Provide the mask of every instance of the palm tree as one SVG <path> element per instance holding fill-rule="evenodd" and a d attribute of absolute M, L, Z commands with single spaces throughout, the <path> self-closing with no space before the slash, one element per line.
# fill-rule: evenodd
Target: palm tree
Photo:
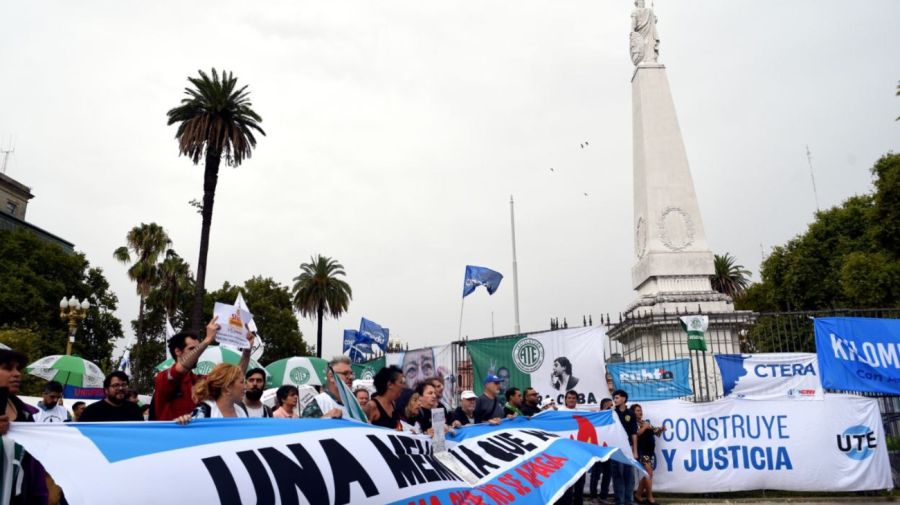
<path fill-rule="evenodd" d="M 138 347 L 144 346 L 144 317 L 145 301 L 151 290 L 159 282 L 159 271 L 158 262 L 159 256 L 167 250 L 171 241 L 164 229 L 155 223 L 146 224 L 142 223 L 128 232 L 126 236 L 126 245 L 118 248 L 114 252 L 114 258 L 123 263 L 127 264 L 132 261 L 130 250 L 135 256 L 134 263 L 129 267 L 127 272 L 130 279 L 136 283 L 136 291 L 140 298 L 138 320 L 137 343 Z M 134 364 L 134 369 L 139 369 L 140 365 L 136 360 Z"/>
<path fill-rule="evenodd" d="M 179 124 L 175 137 L 179 140 L 179 154 L 188 156 L 196 166 L 203 158 L 205 163 L 203 191 L 201 237 L 192 315 L 192 330 L 199 332 L 201 326 L 210 229 L 220 161 L 223 157 L 229 166 L 240 166 L 244 159 L 250 157 L 256 145 L 254 130 L 265 136 L 260 124 L 262 119 L 252 108 L 246 85 L 237 89 L 237 79 L 229 72 L 223 72 L 221 78 L 213 67 L 211 77 L 200 69 L 198 77 L 187 77 L 192 86 L 185 89 L 186 98 L 182 98 L 181 105 L 168 111 L 168 125 Z"/>
<path fill-rule="evenodd" d="M 714 290 L 727 295 L 733 298 L 740 296 L 750 284 L 750 278 L 751 272 L 740 265 L 736 264 L 736 259 L 727 252 L 724 256 L 715 255 L 714 258 L 715 275 L 710 276 L 711 283 Z"/>
<path fill-rule="evenodd" d="M 300 266 L 301 274 L 294 278 L 293 295 L 293 305 L 305 317 L 315 314 L 317 321 L 317 344 L 316 349 L 318 357 L 322 357 L 322 333 L 323 319 L 327 313 L 336 318 L 347 311 L 352 295 L 352 290 L 348 283 L 342 279 L 338 278 L 346 275 L 344 268 L 341 264 L 331 258 L 320 255 L 313 256 L 310 263 L 305 263 Z"/>
<path fill-rule="evenodd" d="M 189 265 L 174 250 L 170 249 L 166 252 L 166 257 L 159 265 L 159 278 L 158 291 L 168 319 L 175 317 L 179 307 L 182 307 L 182 299 L 193 290 L 193 280 Z"/>

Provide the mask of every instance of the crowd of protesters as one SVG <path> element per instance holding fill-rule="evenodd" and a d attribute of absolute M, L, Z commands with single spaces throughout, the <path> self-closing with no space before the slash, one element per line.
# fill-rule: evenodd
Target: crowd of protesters
<path fill-rule="evenodd" d="M 443 411 L 444 429 L 448 431 L 479 423 L 499 424 L 503 419 L 533 416 L 547 410 L 578 410 L 576 390 L 565 392 L 564 404 L 559 406 L 549 397 L 543 400 L 536 389 L 510 387 L 501 392 L 504 380 L 493 373 L 484 378 L 481 396 L 467 389 L 460 393 L 458 406 L 453 410 L 444 403 L 444 383 L 439 377 L 422 380 L 411 389 L 402 370 L 396 366 L 387 366 L 376 372 L 371 387 L 355 383 L 350 360 L 344 355 L 330 360 L 325 373 L 326 381 L 315 395 L 301 403 L 298 387 L 284 384 L 275 391 L 275 408 L 262 403 L 267 374 L 261 367 L 247 370 L 250 350 L 243 350 L 239 365 L 219 363 L 205 377 L 195 374 L 194 369 L 202 352 L 215 341 L 218 325 L 215 318 L 207 325 L 203 339 L 191 332 L 178 333 L 168 341 L 168 350 L 174 360 L 172 367 L 157 373 L 151 405 L 139 406 L 136 392 L 129 389 L 129 376 L 120 370 L 110 373 L 103 382 L 104 398 L 86 406 L 84 401 L 73 403 L 71 416 L 62 403 L 63 385 L 54 381 L 47 382 L 36 408 L 24 403 L 18 396 L 23 371 L 26 365 L 25 356 L 12 350 L 0 350 L 0 391 L 5 387 L 8 394 L 6 410 L 0 417 L 0 435 L 6 434 L 12 422 L 133 422 L 146 420 L 173 421 L 183 425 L 202 418 L 350 418 L 347 406 L 341 400 L 338 380 L 352 393 L 372 425 L 430 435 L 434 434 L 433 413 Z M 635 471 L 631 466 L 611 460 L 597 463 L 591 468 L 589 486 L 590 499 L 618 505 L 637 503 L 656 504 L 651 488 L 656 438 L 664 429 L 654 427 L 644 419 L 641 405 L 627 406 L 628 394 L 618 389 L 600 403 L 600 410 L 613 409 L 629 440 L 631 456 L 642 464 L 648 475 L 635 484 Z M 9 503 L 65 503 L 64 496 L 40 464 L 26 453 L 21 462 L 24 477 L 20 492 Z M 583 503 L 586 473 L 556 503 Z M 247 337 L 251 346 L 255 336 L 251 331 Z M 608 494 L 612 482 L 613 495 Z"/>

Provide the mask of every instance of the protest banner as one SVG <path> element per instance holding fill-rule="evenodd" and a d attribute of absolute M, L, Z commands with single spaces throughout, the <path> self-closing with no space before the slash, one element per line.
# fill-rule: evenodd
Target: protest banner
<path fill-rule="evenodd" d="M 653 480 L 654 491 L 681 493 L 726 492 L 765 489 L 793 491 L 854 491 L 888 489 L 893 485 L 881 417 L 876 400 L 850 395 L 825 394 L 823 401 L 801 402 L 793 400 L 749 401 L 727 398 L 707 403 L 694 403 L 678 400 L 651 401 L 642 403 L 644 418 L 654 426 L 667 428 L 656 442 L 656 463 Z"/>
<path fill-rule="evenodd" d="M 183 427 L 171 422 L 129 423 L 76 423 L 56 424 L 14 423 L 9 434 L 41 462 L 63 490 L 71 505 L 132 503 L 137 496 L 158 503 L 219 503 L 346 504 L 425 503 L 430 505 L 491 502 L 543 504 L 552 502 L 596 461 L 612 457 L 627 461 L 617 449 L 578 442 L 538 429 L 502 429 L 474 437 L 455 446 L 464 470 L 482 475 L 471 484 L 439 462 L 433 453 L 429 437 L 408 435 L 347 420 L 317 419 L 202 419 Z"/>
<path fill-rule="evenodd" d="M 816 345 L 822 385 L 827 389 L 860 392 L 869 392 L 895 395 L 900 394 L 900 320 L 894 319 L 860 318 L 817 318 L 814 322 Z"/>
<path fill-rule="evenodd" d="M 216 302 L 214 306 L 214 316 L 218 317 L 217 322 L 219 325 L 219 329 L 216 334 L 216 341 L 221 345 L 232 347 L 238 349 L 245 349 L 248 345 L 246 324 L 251 321 L 253 316 L 245 310 L 240 309 L 232 305 Z"/>
<path fill-rule="evenodd" d="M 823 399 L 823 388 L 820 382 L 818 362 L 814 353 L 767 353 L 765 354 L 721 354 L 714 356 L 721 373 L 725 396 L 748 400 L 773 400 L 786 399 L 819 400 Z"/>
<path fill-rule="evenodd" d="M 533 387 L 545 398 L 551 398 L 562 406 L 566 390 L 575 389 L 579 394 L 577 401 L 579 405 L 596 405 L 609 394 L 605 374 L 603 347 L 605 332 L 602 327 L 583 327 L 511 337 L 471 340 L 466 343 L 473 367 L 475 393 L 480 394 L 483 389 L 482 382 L 488 373 L 495 374 L 505 381 L 501 385 L 501 392 L 511 386 L 520 388 Z"/>
<path fill-rule="evenodd" d="M 683 359 L 669 360 L 623 363 L 611 363 L 607 365 L 614 387 L 626 391 L 630 401 L 661 400 L 693 395 L 689 380 L 689 359 Z"/>
<path fill-rule="evenodd" d="M 444 386 L 442 401 L 447 405 L 456 407 L 456 383 L 454 373 L 453 355 L 451 345 L 436 346 L 410 350 L 403 352 L 386 354 L 385 366 L 390 365 L 396 365 L 402 370 L 407 381 L 407 387 L 413 389 L 420 383 L 426 379 L 437 378 L 443 382 Z"/>

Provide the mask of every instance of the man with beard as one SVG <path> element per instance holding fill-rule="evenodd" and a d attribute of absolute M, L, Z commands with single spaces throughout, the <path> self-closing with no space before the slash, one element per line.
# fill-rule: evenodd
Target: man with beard
<path fill-rule="evenodd" d="M 524 400 L 520 408 L 523 415 L 530 417 L 540 412 L 541 410 L 539 404 L 540 400 L 540 396 L 534 388 L 529 387 L 524 390 Z"/>
<path fill-rule="evenodd" d="M 245 390 L 242 404 L 245 408 L 249 418 L 272 418 L 272 409 L 261 402 L 261 397 L 264 391 L 266 380 L 266 372 L 261 368 L 255 368 L 248 371 L 245 376 Z"/>
<path fill-rule="evenodd" d="M 140 407 L 136 404 L 127 400 L 127 392 L 129 381 L 128 375 L 121 371 L 115 371 L 106 376 L 103 385 L 106 396 L 103 400 L 96 402 L 85 408 L 79 419 L 82 422 L 91 422 L 108 421 L 112 422 L 131 421 L 144 421 Z"/>
<path fill-rule="evenodd" d="M 464 390 L 461 394 L 460 406 L 455 409 L 452 418 L 451 427 L 456 428 L 474 423 L 474 413 L 477 396 L 470 390 Z"/>
<path fill-rule="evenodd" d="M 69 422 L 71 418 L 67 410 L 61 405 L 61 401 L 63 392 L 63 385 L 56 381 L 49 381 L 44 386 L 43 391 L 42 400 L 37 403 L 38 411 L 34 416 L 34 421 L 42 423 L 59 422 Z"/>

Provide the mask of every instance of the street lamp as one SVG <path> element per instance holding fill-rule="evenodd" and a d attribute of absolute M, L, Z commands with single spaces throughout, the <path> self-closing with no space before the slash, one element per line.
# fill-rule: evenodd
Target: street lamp
<path fill-rule="evenodd" d="M 67 322 L 69 331 L 66 354 L 71 355 L 78 323 L 84 319 L 90 306 L 87 298 L 80 302 L 73 296 L 67 300 L 64 296 L 60 302 L 60 317 L 63 322 Z"/>

